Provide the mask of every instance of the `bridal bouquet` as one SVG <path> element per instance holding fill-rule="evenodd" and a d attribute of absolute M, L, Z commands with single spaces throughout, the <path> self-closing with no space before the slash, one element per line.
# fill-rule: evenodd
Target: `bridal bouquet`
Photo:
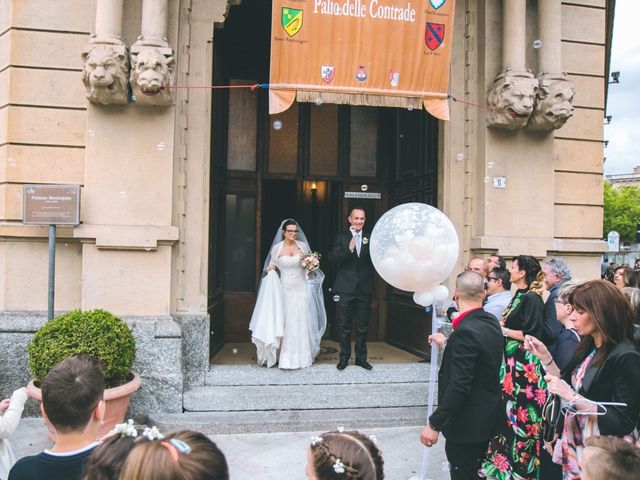
<path fill-rule="evenodd" d="M 308 278 L 310 273 L 319 268 L 321 255 L 317 252 L 312 252 L 305 255 L 301 255 L 301 262 L 300 260 L 301 265 L 305 271 L 305 277 Z"/>

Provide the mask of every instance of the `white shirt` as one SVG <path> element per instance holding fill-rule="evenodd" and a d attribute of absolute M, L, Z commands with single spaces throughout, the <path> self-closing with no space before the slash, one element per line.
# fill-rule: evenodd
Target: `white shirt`
<path fill-rule="evenodd" d="M 351 228 L 351 232 L 353 236 L 356 240 L 356 251 L 359 258 L 360 255 L 361 248 L 362 242 L 362 231 L 356 231 L 355 229 Z"/>

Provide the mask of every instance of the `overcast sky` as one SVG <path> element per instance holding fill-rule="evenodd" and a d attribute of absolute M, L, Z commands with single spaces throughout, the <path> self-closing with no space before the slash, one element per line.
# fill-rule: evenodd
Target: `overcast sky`
<path fill-rule="evenodd" d="M 606 161 L 604 166 L 605 174 L 631 173 L 634 166 L 640 166 L 640 39 L 638 17 L 640 13 L 640 0 L 617 0 L 614 21 L 614 27 L 612 48 L 611 71 L 620 71 L 620 84 L 609 84 L 607 114 L 612 116 L 612 121 L 610 125 L 605 125 L 604 136 L 605 140 L 609 140 L 608 147 L 603 150 Z"/>

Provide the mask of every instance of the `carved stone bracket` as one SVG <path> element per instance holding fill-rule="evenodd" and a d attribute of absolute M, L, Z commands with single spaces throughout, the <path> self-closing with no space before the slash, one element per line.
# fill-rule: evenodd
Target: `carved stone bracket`
<path fill-rule="evenodd" d="M 118 40 L 114 39 L 113 43 L 98 43 L 94 41 L 89 42 L 82 53 L 83 68 L 82 75 L 82 80 L 86 88 L 88 100 L 93 103 L 105 105 L 118 105 L 127 104 L 129 88 L 128 82 L 129 72 L 129 58 L 127 47 Z"/>
<path fill-rule="evenodd" d="M 529 70 L 516 71 L 511 69 L 507 69 L 496 77 L 488 92 L 487 99 L 488 106 L 492 109 L 488 115 L 487 120 L 490 127 L 512 130 L 524 128 L 533 112 L 535 99 L 538 88 L 538 81 Z"/>
<path fill-rule="evenodd" d="M 544 74 L 539 76 L 539 87 L 536 96 L 536 103 L 534 112 L 529 121 L 529 127 L 535 130 L 542 131 L 550 131 L 561 128 L 572 116 L 574 110 L 573 99 L 576 93 L 574 85 L 570 82 L 564 74 Z"/>
<path fill-rule="evenodd" d="M 162 47 L 144 46 L 137 43 L 131 47 L 131 72 L 130 79 L 132 94 L 136 104 L 154 106 L 168 106 L 172 105 L 171 86 L 175 68 L 175 59 L 172 48 Z"/>

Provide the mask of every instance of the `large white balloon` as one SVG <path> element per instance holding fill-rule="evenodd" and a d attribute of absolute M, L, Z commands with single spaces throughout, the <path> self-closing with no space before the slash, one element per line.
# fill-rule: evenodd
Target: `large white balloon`
<path fill-rule="evenodd" d="M 388 211 L 378 220 L 371 234 L 370 245 L 370 254 L 375 268 L 383 279 L 398 289 L 420 293 L 413 298 L 420 304 L 432 304 L 434 297 L 439 301 L 446 293 L 446 288 L 437 284 L 446 279 L 456 265 L 459 249 L 459 242 L 455 228 L 447 216 L 434 207 L 419 203 L 406 203 L 398 206 Z"/>

